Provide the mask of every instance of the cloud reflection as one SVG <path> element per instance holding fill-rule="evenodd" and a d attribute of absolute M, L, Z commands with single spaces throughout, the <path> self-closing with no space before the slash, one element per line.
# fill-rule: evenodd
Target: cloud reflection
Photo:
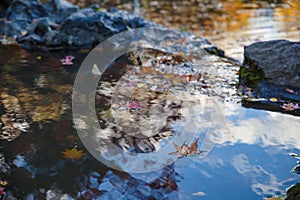
<path fill-rule="evenodd" d="M 273 194 L 277 192 L 285 192 L 280 190 L 284 184 L 285 183 L 289 181 L 291 181 L 291 179 L 285 180 L 281 182 L 279 181 L 275 175 L 269 172 L 260 165 L 255 165 L 251 163 L 250 162 L 245 154 L 239 154 L 235 156 L 234 156 L 232 160 L 232 164 L 235 169 L 242 175 L 250 179 L 251 183 L 251 187 L 254 192 L 259 195 Z"/>
<path fill-rule="evenodd" d="M 276 146 L 281 148 L 279 149 L 287 149 L 296 148 L 300 149 L 300 137 L 298 137 L 299 132 L 300 128 L 300 118 L 298 117 L 288 115 L 284 115 L 280 113 L 265 111 L 256 110 L 243 108 L 238 105 L 230 104 L 232 105 L 226 105 L 226 111 L 227 115 L 224 130 L 222 136 L 218 141 L 219 144 L 226 145 L 232 145 L 237 143 L 254 144 L 259 145 L 264 147 L 269 146 Z"/>

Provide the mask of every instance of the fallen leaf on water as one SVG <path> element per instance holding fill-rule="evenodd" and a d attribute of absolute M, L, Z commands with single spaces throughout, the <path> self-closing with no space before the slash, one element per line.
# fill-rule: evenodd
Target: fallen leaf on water
<path fill-rule="evenodd" d="M 199 138 L 197 138 L 190 146 L 189 150 L 189 154 L 199 154 L 200 152 L 198 149 L 198 144 Z"/>
<path fill-rule="evenodd" d="M 173 154 L 178 155 L 178 157 L 189 156 L 187 157 L 192 157 L 200 154 L 204 152 L 206 152 L 206 150 L 199 150 L 198 148 L 198 144 L 199 138 L 197 138 L 190 146 L 186 145 L 185 142 L 180 146 L 174 143 L 173 144 L 176 150 L 175 152 L 168 153 L 172 155 Z"/>
<path fill-rule="evenodd" d="M 178 157 L 188 156 L 186 155 L 188 155 L 189 147 L 189 146 L 185 144 L 185 142 L 180 146 L 174 143 L 173 144 L 176 150 L 177 151 L 169 153 L 170 155 L 174 154 L 179 156 Z"/>
<path fill-rule="evenodd" d="M 300 108 L 298 104 L 297 103 L 295 104 L 291 103 L 287 103 L 285 104 L 284 104 L 280 107 L 282 108 L 286 111 L 294 111 L 295 109 L 299 109 Z"/>
<path fill-rule="evenodd" d="M 296 94 L 294 90 L 287 88 L 285 88 L 285 91 L 293 94 Z"/>
<path fill-rule="evenodd" d="M 42 58 L 42 56 L 37 56 L 36 58 L 37 60 L 41 60 Z"/>
<path fill-rule="evenodd" d="M 73 62 L 72 62 L 75 57 L 71 56 L 72 55 L 68 55 L 64 57 L 64 58 L 60 60 L 63 66 L 64 65 L 73 65 Z"/>
<path fill-rule="evenodd" d="M 270 98 L 269 101 L 272 102 L 278 102 L 278 99 L 273 97 L 274 98 Z"/>
<path fill-rule="evenodd" d="M 79 150 L 75 147 L 71 149 L 65 149 L 62 153 L 63 157 L 73 159 L 71 160 L 75 160 L 83 158 L 85 154 L 83 151 L 84 150 Z"/>
<path fill-rule="evenodd" d="M 6 181 L 0 181 L 0 185 L 3 186 L 7 186 L 8 184 L 8 182 Z"/>

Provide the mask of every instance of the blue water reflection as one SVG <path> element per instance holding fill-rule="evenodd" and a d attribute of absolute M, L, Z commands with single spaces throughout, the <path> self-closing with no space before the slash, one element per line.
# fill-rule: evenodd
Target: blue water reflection
<path fill-rule="evenodd" d="M 299 152 L 299 140 L 297 136 L 299 130 L 300 120 L 299 118 L 266 111 L 260 111 L 251 109 L 239 108 L 235 105 L 231 105 L 235 111 L 228 116 L 224 133 L 213 150 L 207 157 L 202 160 L 190 160 L 187 158 L 178 161 L 175 166 L 175 170 L 185 178 L 179 184 L 180 190 L 178 196 L 181 199 L 233 199 L 262 199 L 268 197 L 285 193 L 287 188 L 299 180 L 299 177 L 290 173 L 290 171 L 297 161 L 288 155 L 291 152 Z"/>

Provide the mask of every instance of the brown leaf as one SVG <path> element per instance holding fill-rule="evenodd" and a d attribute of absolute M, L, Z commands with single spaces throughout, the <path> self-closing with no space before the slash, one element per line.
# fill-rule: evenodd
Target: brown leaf
<path fill-rule="evenodd" d="M 79 159 L 83 158 L 85 154 L 84 154 L 83 150 L 78 150 L 78 149 L 74 147 L 75 148 L 70 149 L 66 149 L 62 152 L 62 156 L 66 158 L 69 158 L 73 160 Z"/>

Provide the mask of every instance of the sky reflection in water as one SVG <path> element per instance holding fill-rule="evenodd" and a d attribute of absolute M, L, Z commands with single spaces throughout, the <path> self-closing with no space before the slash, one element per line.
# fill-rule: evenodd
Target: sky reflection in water
<path fill-rule="evenodd" d="M 177 182 L 179 189 L 167 195 L 172 199 L 207 199 L 212 200 L 227 199 L 234 200 L 247 199 L 252 200 L 283 193 L 290 186 L 299 181 L 299 176 L 289 173 L 296 163 L 295 159 L 287 154 L 294 152 L 300 154 L 300 137 L 298 136 L 300 128 L 300 118 L 284 114 L 266 111 L 243 108 L 238 104 L 227 103 L 224 130 L 215 147 L 204 159 L 190 158 L 179 159 L 175 164 L 175 171 L 180 175 Z M 67 97 L 74 78 L 64 69 L 60 65 L 59 60 L 56 56 L 44 57 L 40 62 L 36 58 L 39 54 L 31 54 L 17 48 L 1 49 L 1 93 L 5 87 L 10 94 L 20 98 L 22 102 L 28 110 L 35 110 L 34 119 L 42 127 L 41 132 L 57 139 L 67 137 L 69 141 L 63 145 L 71 145 L 74 140 L 74 131 L 70 122 L 71 110 L 66 104 L 70 103 Z M 190 20 L 186 18 L 170 16 L 167 20 L 162 21 L 161 13 L 157 14 L 158 10 L 168 10 L 166 6 L 160 9 L 157 5 L 153 11 L 143 2 L 145 7 L 141 11 L 142 15 L 168 26 L 177 26 L 177 28 L 193 31 L 200 36 L 205 35 L 216 44 L 227 51 L 228 55 L 241 59 L 243 46 L 256 41 L 282 38 L 293 39 L 299 39 L 299 4 L 295 1 L 284 1 L 291 7 L 284 7 L 249 9 L 244 8 L 242 4 L 236 3 L 231 8 L 227 2 L 222 0 L 224 15 L 219 15 L 215 13 L 213 18 L 206 21 L 184 23 L 180 20 Z M 32 133 L 24 133 L 18 138 L 20 146 L 10 142 L 4 145 L 7 149 L 12 150 L 7 157 L 11 159 L 19 158 L 22 151 L 29 149 L 32 144 L 36 145 L 40 140 L 40 130 L 34 129 Z M 239 14 L 238 20 L 230 23 L 233 16 L 229 14 Z M 36 94 L 44 100 L 31 100 Z M 71 177 L 65 179 L 65 183 L 71 183 Z M 183 2 L 180 8 L 184 10 L 186 6 Z M 52 106 L 47 103 L 46 99 L 50 101 Z M 50 110 L 50 106 L 58 109 Z M 203 24 L 198 27 L 193 24 Z M 162 5 L 167 1 L 160 1 Z M 232 12 L 234 8 L 238 13 Z M 28 140 L 29 136 L 34 138 Z M 173 17 L 173 21 L 169 21 Z"/>

